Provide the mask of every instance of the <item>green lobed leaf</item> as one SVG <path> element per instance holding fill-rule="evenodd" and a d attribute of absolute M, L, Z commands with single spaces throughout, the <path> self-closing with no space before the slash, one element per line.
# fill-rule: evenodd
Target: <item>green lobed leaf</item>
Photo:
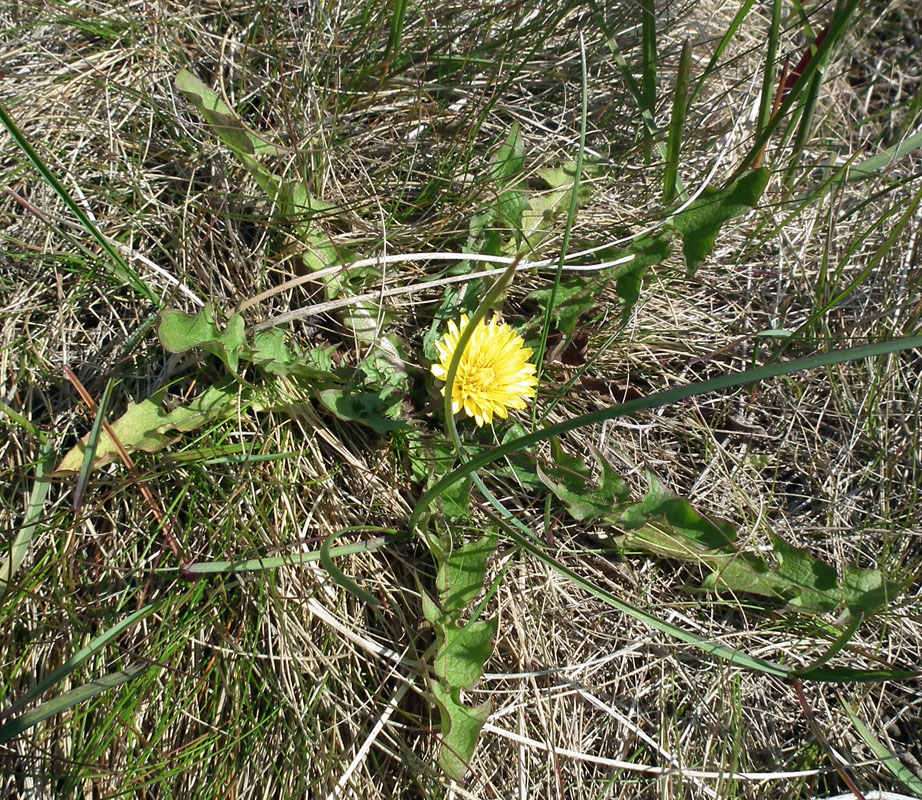
<path fill-rule="evenodd" d="M 745 569 L 736 569 L 729 572 L 723 571 L 705 583 L 705 588 L 724 588 L 736 591 L 745 591 L 786 600 L 791 608 L 801 611 L 819 613 L 835 610 L 844 604 L 852 613 L 867 613 L 883 607 L 893 600 L 905 586 L 905 582 L 888 579 L 878 570 L 868 570 L 846 565 L 841 582 L 835 569 L 812 555 L 807 550 L 794 547 L 776 535 L 770 534 L 774 550 L 775 565 L 770 568 L 760 559 L 750 555 L 756 569 L 752 572 L 759 577 L 755 582 Z"/>
<path fill-rule="evenodd" d="M 770 178 L 770 171 L 765 167 L 747 173 L 723 190 L 706 189 L 689 207 L 672 218 L 672 223 L 682 236 L 684 256 L 688 273 L 693 275 L 697 268 L 712 251 L 717 236 L 723 224 L 730 219 L 744 214 L 755 208 Z"/>
<path fill-rule="evenodd" d="M 886 577 L 882 570 L 862 569 L 848 564 L 843 571 L 842 589 L 844 602 L 852 614 L 864 613 L 885 607 L 893 601 L 897 595 L 911 584 L 911 579 L 897 580 Z"/>
<path fill-rule="evenodd" d="M 226 105 L 216 93 L 185 68 L 177 73 L 175 80 L 177 88 L 213 128 L 215 133 L 225 145 L 236 153 L 280 155 L 284 153 L 282 149 L 247 131 L 232 109 Z"/>
<path fill-rule="evenodd" d="M 619 271 L 616 282 L 616 286 L 622 313 L 622 324 L 626 324 L 630 318 L 631 313 L 639 299 L 643 281 L 649 267 L 659 265 L 667 259 L 670 253 L 669 236 L 655 235 L 642 237 L 633 242 L 629 252 L 634 254 L 634 259 L 623 273 Z M 605 259 L 609 257 L 608 253 L 604 255 Z"/>
<path fill-rule="evenodd" d="M 448 488 L 441 496 L 441 509 L 446 519 L 455 520 L 471 517 L 470 499 L 473 482 L 469 479 L 465 479 Z"/>
<path fill-rule="evenodd" d="M 214 310 L 212 304 L 208 303 L 194 316 L 179 311 L 169 310 L 162 312 L 158 331 L 158 335 L 164 348 L 169 352 L 182 353 L 196 348 L 200 348 L 218 357 L 234 375 L 238 373 L 241 351 L 245 344 L 245 328 L 242 316 L 235 314 L 229 319 L 224 331 L 220 330 L 214 321 Z"/>
<path fill-rule="evenodd" d="M 646 268 L 641 266 L 634 269 L 619 277 L 615 283 L 622 312 L 622 324 L 626 324 L 630 318 L 631 312 L 638 302 L 643 284 L 643 280 L 646 273 Z"/>
<path fill-rule="evenodd" d="M 668 492 L 654 475 L 648 475 L 649 491 L 639 503 L 627 504 L 628 489 L 603 458 L 594 453 L 602 468 L 602 476 L 598 487 L 591 485 L 588 469 L 582 461 L 564 454 L 555 438 L 551 440 L 553 467 L 538 468 L 542 481 L 565 505 L 576 520 L 603 520 L 626 532 L 615 540 L 622 550 L 637 550 L 662 557 L 706 566 L 712 573 L 703 580 L 702 587 L 710 591 L 756 594 L 785 602 L 791 609 L 812 613 L 832 611 L 844 604 L 853 613 L 871 612 L 892 601 L 905 586 L 905 582 L 885 578 L 880 571 L 846 567 L 841 583 L 835 569 L 802 549 L 793 546 L 771 533 L 775 564 L 758 554 L 740 551 L 735 544 L 736 531 L 728 521 L 703 517 L 687 501 Z"/>
<path fill-rule="evenodd" d="M 524 146 L 518 123 L 513 123 L 505 141 L 491 159 L 490 177 L 499 190 L 498 203 L 498 221 L 513 230 L 516 248 L 521 242 L 522 215 L 528 207 L 528 195 L 524 187 Z M 501 249 L 499 232 L 496 231 L 495 241 L 491 241 L 488 233 L 486 244 L 498 254 Z M 484 225 L 478 221 L 482 231 Z"/>
<path fill-rule="evenodd" d="M 211 304 L 207 304 L 197 315 L 191 315 L 173 310 L 162 312 L 158 334 L 165 349 L 170 352 L 180 353 L 199 348 L 216 355 L 236 376 L 241 361 L 250 362 L 271 375 L 301 377 L 315 382 L 338 384 L 343 381 L 332 371 L 331 348 L 315 348 L 305 351 L 293 350 L 286 341 L 286 333 L 281 328 L 256 332 L 251 345 L 247 343 L 243 319 L 238 313 L 229 318 L 225 331 L 220 330 L 214 319 L 214 311 Z"/>
<path fill-rule="evenodd" d="M 693 508 L 689 502 L 668 492 L 653 473 L 648 473 L 648 491 L 641 502 L 628 507 L 612 518 L 620 526 L 632 531 L 639 536 L 650 520 L 663 519 L 674 532 L 701 548 L 709 550 L 731 546 L 735 536 L 735 532 L 731 524 L 723 521 L 712 521 L 703 517 Z"/>
<path fill-rule="evenodd" d="M 277 195 L 270 198 L 277 202 L 282 215 L 303 226 L 317 215 L 328 215 L 338 213 L 342 210 L 335 205 L 319 199 L 311 195 L 305 185 L 299 181 L 280 182 Z"/>
<path fill-rule="evenodd" d="M 537 174 L 551 189 L 540 193 L 531 192 L 528 207 L 522 214 L 522 228 L 524 243 L 533 252 L 550 234 L 554 218 L 559 213 L 567 210 L 576 180 L 576 165 L 572 161 L 559 168 L 538 170 Z M 581 196 L 586 190 L 584 186 L 580 192 Z"/>
<path fill-rule="evenodd" d="M 340 387 L 344 380 L 332 371 L 330 348 L 319 348 L 293 353 L 285 342 L 285 333 L 278 329 L 256 334 L 251 347 L 246 343 L 242 317 L 235 315 L 229 320 L 226 332 L 219 331 L 215 323 L 211 306 L 207 305 L 195 316 L 172 310 L 163 312 L 158 332 L 165 350 L 178 353 L 198 347 L 214 354 L 236 375 L 242 361 L 250 362 L 271 375 L 296 377 L 309 381 L 313 387 Z M 127 410 L 112 426 L 117 438 L 129 453 L 139 450 L 150 453 L 158 452 L 177 441 L 179 433 L 191 431 L 215 419 L 235 417 L 239 392 L 228 380 L 208 389 L 187 405 L 168 412 L 163 409 L 164 391 L 137 403 L 130 403 Z M 348 417 L 374 426 L 383 401 L 359 398 L 345 404 L 343 411 L 352 413 Z M 118 459 L 118 449 L 109 434 L 103 431 L 99 436 L 92 470 Z M 69 474 L 78 471 L 89 440 L 89 433 L 61 461 L 54 475 Z M 391 430 L 404 423 L 389 420 L 378 426 Z M 331 392 L 343 392 L 338 388 L 326 388 Z"/>
<path fill-rule="evenodd" d="M 485 663 L 492 653 L 492 642 L 498 630 L 498 618 L 473 621 L 464 624 L 453 622 L 436 626 L 438 634 L 438 650 L 434 664 L 435 673 L 443 685 L 457 689 L 469 689 L 479 680 L 483 673 Z"/>
<path fill-rule="evenodd" d="M 460 693 L 456 690 L 447 690 L 434 680 L 431 684 L 433 696 L 440 710 L 441 724 L 441 745 L 439 757 L 439 764 L 449 777 L 457 781 L 462 780 L 467 770 L 478 740 L 481 729 L 492 711 L 492 703 L 487 701 L 475 707 L 465 706 L 460 700 Z"/>
<path fill-rule="evenodd" d="M 523 175 L 525 162 L 523 141 L 518 123 L 513 123 L 510 127 L 509 132 L 504 142 L 497 150 L 491 159 L 490 179 L 499 185 L 505 183 L 511 179 Z"/>
<path fill-rule="evenodd" d="M 448 618 L 456 618 L 468 605 L 474 601 L 481 590 L 485 579 L 487 559 L 494 553 L 497 543 L 497 536 L 495 532 L 489 532 L 477 540 L 471 541 L 453 549 L 440 565 L 436 580 L 442 610 Z"/>
<path fill-rule="evenodd" d="M 178 72 L 175 80 L 177 88 L 196 109 L 210 126 L 217 137 L 231 150 L 272 202 L 276 203 L 281 214 L 293 222 L 301 234 L 306 238 L 311 234 L 310 221 L 315 215 L 335 213 L 340 210 L 337 206 L 313 197 L 301 181 L 282 179 L 263 166 L 255 157 L 261 155 L 284 155 L 286 150 L 247 130 L 234 111 L 211 89 L 185 68 Z"/>
<path fill-rule="evenodd" d="M 333 372 L 332 361 L 333 347 L 321 348 L 314 348 L 304 351 L 293 352 L 286 343 L 286 332 L 280 329 L 258 332 L 254 337 L 252 347 L 241 349 L 241 356 L 269 374 L 277 376 L 288 376 L 302 378 L 316 384 L 337 385 L 342 384 L 342 378 Z"/>
<path fill-rule="evenodd" d="M 537 468 L 538 475 L 546 487 L 563 502 L 571 516 L 580 521 L 601 519 L 622 505 L 629 495 L 628 487 L 599 452 L 593 449 L 592 454 L 602 470 L 598 485 L 593 484 L 589 469 L 582 459 L 571 457 L 564 452 L 556 438 L 551 438 L 551 456 L 553 464 Z"/>
<path fill-rule="evenodd" d="M 462 778 L 475 748 L 480 731 L 491 709 L 489 702 L 471 709 L 460 702 L 460 690 L 471 688 L 482 676 L 485 663 L 492 653 L 492 644 L 498 629 L 498 619 L 483 620 L 475 619 L 465 624 L 460 623 L 461 613 L 476 599 L 484 584 L 487 560 L 495 550 L 498 535 L 491 531 L 480 538 L 448 550 L 448 542 L 435 541 L 427 537 L 432 553 L 439 565 L 436 582 L 439 593 L 438 604 L 421 590 L 424 615 L 434 627 L 436 634 L 436 654 L 433 667 L 435 677 L 430 683 L 434 698 L 440 710 L 442 733 L 440 763 L 447 773 L 458 781 Z"/>
<path fill-rule="evenodd" d="M 360 368 L 365 374 L 370 382 L 380 387 L 398 390 L 405 390 L 408 378 L 405 365 L 405 346 L 396 336 L 376 336 L 367 356 L 361 361 Z M 397 409 L 402 419 L 402 408 L 398 405 Z"/>
<path fill-rule="evenodd" d="M 159 452 L 179 439 L 177 434 L 194 430 L 211 421 L 223 417 L 232 418 L 237 414 L 238 389 L 225 383 L 211 387 L 188 404 L 167 412 L 162 407 L 164 391 L 138 403 L 130 403 L 126 411 L 111 427 L 124 449 L 130 453 L 138 450 L 149 453 Z M 53 474 L 57 476 L 75 473 L 81 468 L 89 436 L 88 434 L 66 454 Z M 92 468 L 96 469 L 119 458 L 118 449 L 107 431 L 100 435 Z"/>
<path fill-rule="evenodd" d="M 710 591 L 754 594 L 785 602 L 793 610 L 819 614 L 834 610 L 844 604 L 853 613 L 872 611 L 893 600 L 905 584 L 886 579 L 879 570 L 862 570 L 848 566 L 842 583 L 835 569 L 803 549 L 795 547 L 776 535 L 769 533 L 773 547 L 774 564 L 759 554 L 741 551 L 734 543 L 735 530 L 729 522 L 704 518 L 685 500 L 666 491 L 655 477 L 650 475 L 650 490 L 642 501 L 608 517 L 609 521 L 627 532 L 616 540 L 621 549 L 635 549 L 658 556 L 706 566 L 712 573 L 703 580 L 702 587 Z"/>
<path fill-rule="evenodd" d="M 548 304 L 553 300 L 552 318 L 560 331 L 565 334 L 573 334 L 580 317 L 591 310 L 598 302 L 598 289 L 592 291 L 586 281 L 575 279 L 560 282 L 555 291 L 554 287 L 539 289 L 533 291 L 526 297 L 537 302 L 542 312 L 543 317 L 546 313 Z"/>
<path fill-rule="evenodd" d="M 554 292 L 553 288 L 538 289 L 529 294 L 527 298 L 536 301 L 545 315 L 548 303 L 553 299 L 552 319 L 563 334 L 573 334 L 581 317 L 599 305 L 606 287 L 614 280 L 619 298 L 623 323 L 627 321 L 638 300 L 647 268 L 663 263 L 670 254 L 669 236 L 657 235 L 639 238 L 628 250 L 608 248 L 597 253 L 596 257 L 603 261 L 612 261 L 632 255 L 633 259 L 622 265 L 605 270 L 592 280 L 576 279 L 562 281 Z"/>
<path fill-rule="evenodd" d="M 358 391 L 338 388 L 321 390 L 318 394 L 321 403 L 337 417 L 345 421 L 357 422 L 371 428 L 378 433 L 383 434 L 407 427 L 407 422 L 395 417 L 395 407 L 398 411 L 401 401 L 399 395 L 389 389 L 378 391 Z"/>

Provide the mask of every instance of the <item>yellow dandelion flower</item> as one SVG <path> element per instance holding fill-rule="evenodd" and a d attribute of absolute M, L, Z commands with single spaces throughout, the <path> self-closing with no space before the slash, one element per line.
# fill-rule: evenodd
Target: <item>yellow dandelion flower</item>
<path fill-rule="evenodd" d="M 493 423 L 493 414 L 506 419 L 508 409 L 526 409 L 526 399 L 534 397 L 537 382 L 535 365 L 528 362 L 534 351 L 525 346 L 522 338 L 509 326 L 493 319 L 488 323 L 480 322 L 468 342 L 459 363 L 452 387 L 452 410 L 456 415 L 462 409 L 480 426 Z M 432 365 L 432 372 L 436 378 L 444 381 L 461 335 L 469 323 L 469 317 L 462 314 L 459 325 L 449 320 L 447 333 L 435 345 L 441 361 Z"/>

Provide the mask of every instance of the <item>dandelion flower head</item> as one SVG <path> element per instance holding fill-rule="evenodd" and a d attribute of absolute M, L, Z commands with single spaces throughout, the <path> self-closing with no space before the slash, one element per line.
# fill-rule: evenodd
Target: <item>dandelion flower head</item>
<path fill-rule="evenodd" d="M 508 409 L 526 409 L 526 399 L 534 397 L 537 382 L 535 365 L 528 362 L 534 351 L 525 347 L 523 338 L 509 326 L 494 319 L 487 323 L 479 322 L 462 354 L 452 386 L 452 410 L 456 415 L 462 409 L 479 425 L 492 424 L 494 414 L 506 419 Z M 432 372 L 439 380 L 445 380 L 460 337 L 469 324 L 469 316 L 461 315 L 460 325 L 449 320 L 447 333 L 435 344 L 440 361 L 432 365 Z"/>

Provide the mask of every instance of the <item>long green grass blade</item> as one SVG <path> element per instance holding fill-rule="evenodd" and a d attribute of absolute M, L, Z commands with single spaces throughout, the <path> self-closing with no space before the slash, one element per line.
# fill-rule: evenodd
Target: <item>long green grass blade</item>
<path fill-rule="evenodd" d="M 139 665 L 106 675 L 67 692 L 42 704 L 36 708 L 0 726 L 0 743 L 6 742 L 38 723 L 96 695 L 122 685 L 150 669 L 150 665 Z"/>
<path fill-rule="evenodd" d="M 327 537 L 323 542 L 320 552 L 320 560 L 323 567 L 333 581 L 354 595 L 363 602 L 370 606 L 375 606 L 378 602 L 376 597 L 363 589 L 357 584 L 346 576 L 334 563 L 331 550 L 331 545 L 339 536 L 344 535 L 348 531 L 341 531 Z"/>
<path fill-rule="evenodd" d="M 799 677 L 814 671 L 823 666 L 836 655 L 844 649 L 857 631 L 865 616 L 859 613 L 851 618 L 845 628 L 828 649 L 823 654 L 804 669 L 795 670 L 794 674 Z"/>
<path fill-rule="evenodd" d="M 851 182 L 871 177 L 880 173 L 898 159 L 917 149 L 922 148 L 922 129 L 896 144 L 869 158 L 859 163 L 851 165 L 847 172 L 847 181 Z"/>
<path fill-rule="evenodd" d="M 808 88 L 802 105 L 800 109 L 801 114 L 794 140 L 791 146 L 791 157 L 785 172 L 783 183 L 788 186 L 794 175 L 802 153 L 809 139 L 812 127 L 813 119 L 821 88 L 823 79 L 822 71 L 815 74 Z"/>
<path fill-rule="evenodd" d="M 106 413 L 116 381 L 109 377 L 102 397 L 97 406 L 97 411 L 95 420 L 87 440 L 83 461 L 74 490 L 73 509 L 78 512 L 81 507 L 85 491 L 95 458 L 96 452 L 102 432 Z"/>
<path fill-rule="evenodd" d="M 631 605 L 595 585 L 556 560 L 546 552 L 504 524 L 509 536 L 524 550 L 579 586 L 585 591 L 624 613 L 674 638 L 692 645 L 711 655 L 727 661 L 732 664 L 776 677 L 785 678 L 790 675 L 790 669 L 779 664 L 745 654 L 734 649 L 709 640 L 666 622 L 653 615 Z"/>
<path fill-rule="evenodd" d="M 859 717 L 846 701 L 842 699 L 841 704 L 844 711 L 861 737 L 882 763 L 907 790 L 917 797 L 922 798 L 922 779 L 910 770 L 885 746 Z"/>
<path fill-rule="evenodd" d="M 689 84 L 691 60 L 691 44 L 690 39 L 686 39 L 681 52 L 676 81 L 666 152 L 666 162 L 664 176 L 663 202 L 668 205 L 676 197 L 676 186 L 681 148 L 687 110 L 686 102 Z"/>
<path fill-rule="evenodd" d="M 779 107 L 777 113 L 773 115 L 766 125 L 758 134 L 750 151 L 742 160 L 737 169 L 728 181 L 731 182 L 748 170 L 760 156 L 775 130 L 801 100 L 805 87 L 809 86 L 817 72 L 825 67 L 833 50 L 839 43 L 847 32 L 852 16 L 860 4 L 860 0 L 848 0 L 837 12 L 830 24 L 828 33 Z"/>
<path fill-rule="evenodd" d="M 55 447 L 48 441 L 42 440 L 38 461 L 35 468 L 35 481 L 29 499 L 22 525 L 14 540 L 9 553 L 0 565 L 0 597 L 8 591 L 13 576 L 21 566 L 30 545 L 38 530 L 38 524 L 50 485 L 47 475 L 56 457 Z"/>
<path fill-rule="evenodd" d="M 106 647 L 122 633 L 136 623 L 150 615 L 162 605 L 164 601 L 159 601 L 144 607 L 133 613 L 92 640 L 84 647 L 70 657 L 63 665 L 36 683 L 34 687 L 3 713 L 4 717 L 11 716 L 64 678 L 72 673 L 90 658 Z"/>
<path fill-rule="evenodd" d="M 397 55 L 402 40 L 406 14 L 408 4 L 408 0 L 396 0 L 391 18 L 391 25 L 387 44 L 384 56 L 384 61 Z"/>
<path fill-rule="evenodd" d="M 899 680 L 906 680 L 919 677 L 919 671 L 891 668 L 866 669 L 848 668 L 843 667 L 837 668 L 818 667 L 798 674 L 797 678 L 801 680 L 809 680 L 819 682 L 846 683 L 868 683 Z"/>
<path fill-rule="evenodd" d="M 248 559 L 239 561 L 218 561 L 194 563 L 182 568 L 187 573 L 203 575 L 208 574 L 223 574 L 261 571 L 321 561 L 321 550 L 306 553 L 295 553 L 284 556 Z M 388 531 L 392 538 L 378 537 L 368 541 L 329 548 L 329 557 L 337 557 L 375 551 L 387 545 L 399 534 L 395 531 Z M 177 567 L 166 571 L 175 572 L 181 568 Z"/>
<path fill-rule="evenodd" d="M 655 0 L 640 0 L 638 6 L 641 17 L 642 39 L 642 92 L 644 107 L 655 113 L 657 89 L 657 38 Z"/>
<path fill-rule="evenodd" d="M 112 271 L 145 298 L 158 306 L 162 305 L 157 295 L 129 265 L 97 227 L 54 174 L 43 161 L 9 114 L 4 105 L 0 102 L 0 122 L 37 170 L 71 212 L 112 261 Z"/>
<path fill-rule="evenodd" d="M 754 4 L 755 0 L 746 0 L 740 6 L 737 12 L 714 51 L 712 56 L 697 82 L 688 100 L 688 107 L 692 106 L 703 88 L 705 81 L 713 72 L 720 58 L 742 25 Z"/>
<path fill-rule="evenodd" d="M 768 36 L 765 69 L 761 91 L 757 130 L 762 131 L 769 123 L 775 98 L 775 64 L 777 57 L 778 43 L 780 34 L 781 12 L 781 0 L 773 0 L 771 21 Z"/>

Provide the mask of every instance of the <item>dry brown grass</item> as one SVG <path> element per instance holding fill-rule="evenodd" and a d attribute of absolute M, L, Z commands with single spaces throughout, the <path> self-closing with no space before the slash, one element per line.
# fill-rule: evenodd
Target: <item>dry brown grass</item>
<path fill-rule="evenodd" d="M 489 578 L 513 560 L 493 602 L 501 633 L 472 701 L 494 701 L 466 786 L 450 786 L 435 768 L 438 738 L 420 661 L 432 638 L 420 612 L 419 587 L 432 587 L 433 566 L 421 543 L 402 541 L 337 563 L 384 602 L 368 609 L 315 565 L 183 581 L 163 538 L 128 473 L 113 465 L 94 478 L 82 511 L 71 511 L 73 480 L 54 480 L 15 590 L 2 599 L 3 709 L 87 641 L 147 602 L 165 604 L 87 667 L 87 675 L 148 661 L 157 667 L 126 686 L 48 720 L 0 747 L 0 793 L 12 797 L 315 797 L 642 798 L 819 798 L 845 791 L 789 684 L 708 658 L 591 598 L 549 568 L 502 544 Z M 606 158 L 576 219 L 575 240 L 599 243 L 656 223 L 662 166 L 644 161 L 638 113 L 586 5 L 539 7 L 430 3 L 410 10 L 402 47 L 415 61 L 403 69 L 377 62 L 390 19 L 377 4 L 145 2 L 125 5 L 0 2 L 4 59 L 0 98 L 46 163 L 166 305 L 194 311 L 197 297 L 225 310 L 299 275 L 299 243 L 245 172 L 210 134 L 172 84 L 177 70 L 188 66 L 226 98 L 255 130 L 272 131 L 289 151 L 277 168 L 306 177 L 319 197 L 348 209 L 325 225 L 338 244 L 367 256 L 460 250 L 471 215 L 484 203 L 483 164 L 512 121 L 522 125 L 529 171 L 573 158 L 579 136 L 580 74 L 576 27 L 584 29 L 589 70 L 589 147 Z M 823 170 L 917 130 L 921 32 L 911 2 L 867 11 L 831 65 L 793 192 L 782 190 L 782 152 L 762 209 L 727 226 L 706 266 L 689 279 L 676 256 L 653 271 L 630 323 L 549 417 L 553 422 L 621 400 L 625 386 L 643 393 L 748 367 L 779 344 L 752 332 L 799 327 L 869 264 L 918 190 L 920 157 L 913 152 L 873 179 L 797 202 L 821 182 Z M 703 398 L 570 435 L 565 445 L 573 454 L 598 446 L 640 493 L 649 469 L 703 512 L 734 521 L 746 546 L 767 551 L 769 530 L 831 562 L 917 574 L 921 548 L 919 354 L 911 352 Z M 0 299 L 0 398 L 66 450 L 92 423 L 61 371 L 68 364 L 95 398 L 113 373 L 121 378 L 111 413 L 171 382 L 175 396 L 215 377 L 210 367 L 165 355 L 151 331 L 124 361 L 125 342 L 156 309 L 119 282 L 56 195 L 4 135 Z M 219 560 L 315 549 L 323 538 L 352 525 L 403 527 L 421 488 L 409 481 L 399 445 L 289 395 L 291 414 L 241 408 L 239 418 L 189 437 L 174 450 L 237 445 L 287 457 L 250 464 L 157 456 L 139 459 L 192 561 Z M 606 549 L 604 537 L 555 513 L 555 556 L 596 584 L 678 626 L 765 658 L 806 666 L 828 646 L 822 625 L 756 601 L 697 593 L 701 570 Z M 922 683 L 806 685 L 812 715 L 849 771 L 865 789 L 900 789 L 847 721 L 838 699 L 855 703 L 864 722 L 922 779 Z M 791 354 L 915 333 L 920 325 L 919 209 L 879 262 L 835 308 L 811 323 Z M 752 17 L 691 111 L 681 177 L 691 189 L 727 177 L 747 143 L 767 22 Z M 890 609 L 864 623 L 837 666 L 914 668 L 920 663 L 920 593 L 917 579 Z M 364 290 L 419 289 L 388 301 L 389 329 L 405 341 L 415 367 L 439 292 L 422 285 L 444 268 L 435 261 L 391 265 Z M 703 3 L 662 9 L 662 85 L 666 99 L 681 40 L 692 35 L 699 75 L 731 11 Z M 40 444 L 21 425 L 4 417 L 2 525 L 10 542 L 21 524 Z M 334 343 L 347 364 L 355 358 L 331 314 L 293 322 L 300 341 Z M 246 309 L 250 324 L 317 301 L 316 292 L 304 285 Z M 499 496 L 529 524 L 542 528 L 543 503 L 509 481 L 495 481 Z M 624 53 L 637 48 L 632 6 L 601 3 Z M 618 328 L 613 293 L 585 327 L 591 354 Z M 506 313 L 519 314 L 528 291 L 548 284 L 548 273 L 527 273 L 511 290 Z M 424 436 L 438 436 L 418 374 L 413 413 Z M 485 40 L 506 42 L 452 71 L 437 57 L 468 52 Z M 544 404 L 573 369 L 550 364 Z M 797 58 L 805 40 L 795 25 L 781 44 Z M 554 256 L 562 228 L 540 255 Z"/>

